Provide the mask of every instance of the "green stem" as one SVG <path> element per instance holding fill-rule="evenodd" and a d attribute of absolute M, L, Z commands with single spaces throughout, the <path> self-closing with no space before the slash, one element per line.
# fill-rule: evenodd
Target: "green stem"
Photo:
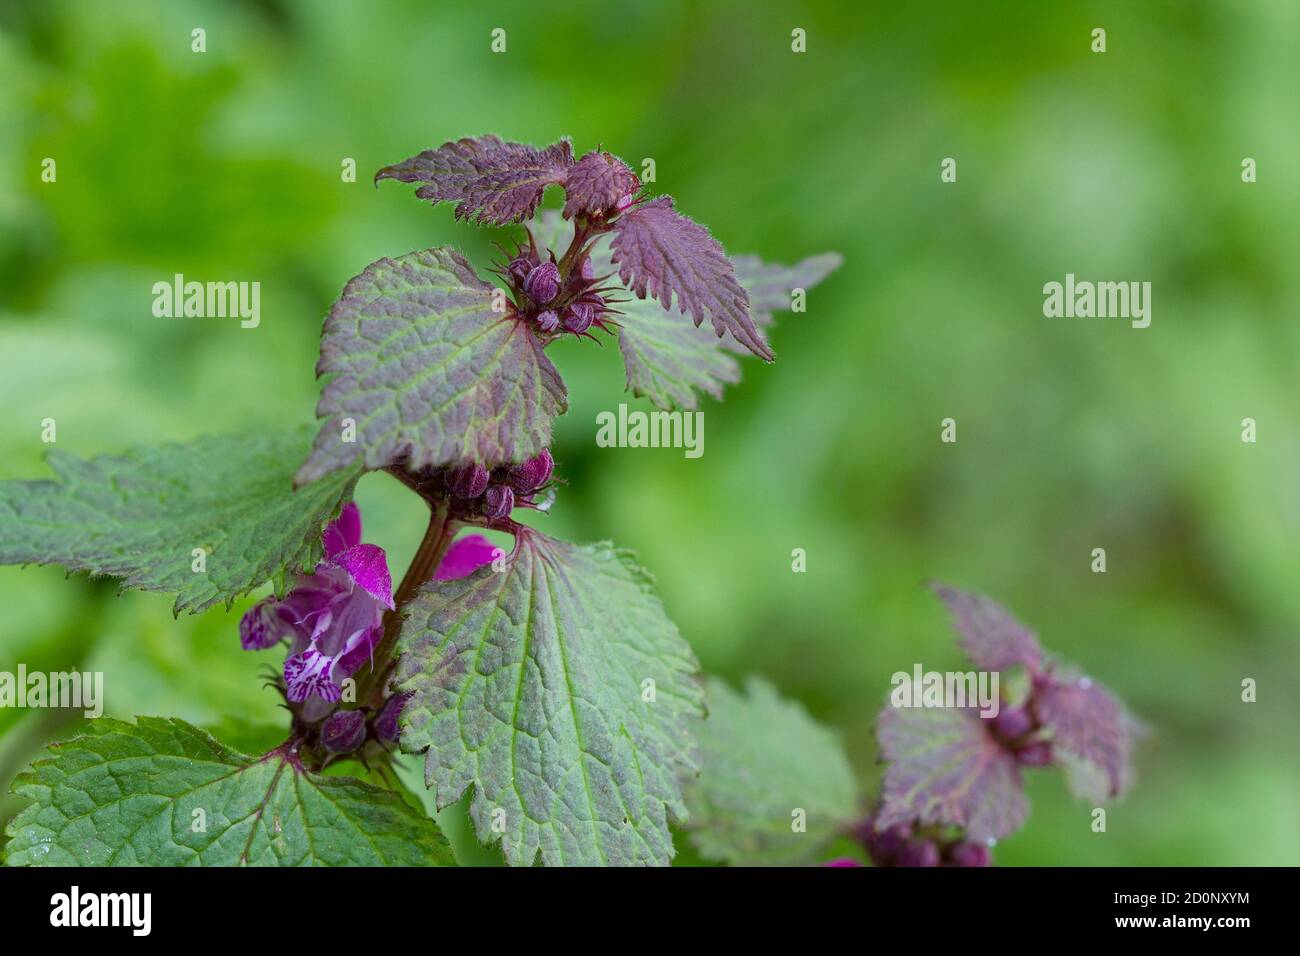
<path fill-rule="evenodd" d="M 395 608 L 386 612 L 384 620 L 384 633 L 375 649 L 372 668 L 358 679 L 357 700 L 360 705 L 377 706 L 381 703 L 395 662 L 393 654 L 403 619 L 405 606 L 433 575 L 453 540 L 460 523 L 448 518 L 448 504 L 444 501 L 433 506 L 424 536 L 394 596 Z"/>

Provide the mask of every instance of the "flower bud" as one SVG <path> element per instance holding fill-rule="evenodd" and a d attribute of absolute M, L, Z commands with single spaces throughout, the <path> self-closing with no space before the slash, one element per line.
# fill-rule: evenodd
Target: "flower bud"
<path fill-rule="evenodd" d="M 583 281 L 589 283 L 594 279 L 595 273 L 595 268 L 590 256 L 583 259 L 580 269 L 580 274 Z"/>
<path fill-rule="evenodd" d="M 495 484 L 488 487 L 484 495 L 483 508 L 483 515 L 490 519 L 497 519 L 507 517 L 511 512 L 514 506 L 514 493 L 508 485 L 502 484 Z"/>
<path fill-rule="evenodd" d="M 986 846 L 973 842 L 963 841 L 952 847 L 948 852 L 948 859 L 951 865 L 962 867 L 986 867 L 991 865 L 992 857 L 990 849 Z"/>
<path fill-rule="evenodd" d="M 526 257 L 520 256 L 511 260 L 508 266 L 508 273 L 519 282 L 523 282 L 532 269 L 532 264 Z"/>
<path fill-rule="evenodd" d="M 554 332 L 559 326 L 560 322 L 559 317 L 555 311 L 551 310 L 547 310 L 542 312 L 536 317 L 540 328 L 546 332 Z"/>
<path fill-rule="evenodd" d="M 1020 765 L 1031 767 L 1041 767 L 1050 765 L 1053 761 L 1053 752 L 1050 742 L 1033 742 L 1016 751 L 1016 759 Z"/>
<path fill-rule="evenodd" d="M 1030 713 L 1025 708 L 1003 708 L 993 720 L 995 729 L 998 735 L 1007 740 L 1014 740 L 1023 736 L 1033 729 L 1034 722 Z"/>
<path fill-rule="evenodd" d="M 554 463 L 549 451 L 544 449 L 541 453 L 510 469 L 505 479 L 517 493 L 527 495 L 542 487 L 550 478 L 553 471 Z"/>
<path fill-rule="evenodd" d="M 398 720 L 405 705 L 412 695 L 411 693 L 392 695 L 384 703 L 374 721 L 373 727 L 376 738 L 382 742 L 387 743 L 393 742 L 398 738 L 399 732 Z"/>
<path fill-rule="evenodd" d="M 873 862 L 878 866 L 890 866 L 895 865 L 898 855 L 910 842 L 912 835 L 912 828 L 908 823 L 899 824 L 880 830 L 875 829 L 874 822 L 868 821 L 858 830 L 858 838 L 866 848 Z"/>
<path fill-rule="evenodd" d="M 320 737 L 322 745 L 330 752 L 340 754 L 353 752 L 361 746 L 365 739 L 365 714 L 359 710 L 341 710 L 332 714 L 322 725 Z"/>
<path fill-rule="evenodd" d="M 569 304 L 564 310 L 564 326 L 569 331 L 580 334 L 590 328 L 595 316 L 595 310 L 591 304 L 579 300 Z"/>
<path fill-rule="evenodd" d="M 899 851 L 896 861 L 896 865 L 904 867 L 937 867 L 940 862 L 940 853 L 935 843 L 929 840 L 913 840 L 908 843 Z"/>
<path fill-rule="evenodd" d="M 558 294 L 560 290 L 560 277 L 558 268 L 554 262 L 546 262 L 532 269 L 524 280 L 524 291 L 533 301 L 540 305 L 544 305 L 552 301 Z"/>
<path fill-rule="evenodd" d="M 453 496 L 465 499 L 474 499 L 483 494 L 488 485 L 489 479 L 489 471 L 479 463 L 470 463 L 454 470 L 451 474 L 449 480 L 449 487 Z"/>

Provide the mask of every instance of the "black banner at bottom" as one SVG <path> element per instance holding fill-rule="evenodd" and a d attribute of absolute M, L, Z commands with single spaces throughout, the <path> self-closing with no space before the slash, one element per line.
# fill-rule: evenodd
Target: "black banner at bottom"
<path fill-rule="evenodd" d="M 781 924 L 814 940 L 845 929 L 865 939 L 909 925 L 925 939 L 933 933 L 961 933 L 975 943 L 1030 929 L 1050 930 L 1060 938 L 1104 934 L 1149 939 L 1198 936 L 1229 945 L 1237 933 L 1284 927 L 1281 911 L 1295 877 L 1289 869 L 771 869 L 689 869 L 636 871 L 457 869 L 218 870 L 214 869 L 33 869 L 0 870 L 0 913 L 9 932 L 104 938 L 117 945 L 149 940 L 192 943 L 309 938 L 332 945 L 353 940 L 444 944 L 455 927 L 495 945 L 510 933 L 545 933 L 566 923 L 570 939 L 613 939 L 592 931 L 641 932 L 672 944 L 674 923 L 695 943 L 712 928 L 732 938 L 745 929 L 767 932 Z"/>

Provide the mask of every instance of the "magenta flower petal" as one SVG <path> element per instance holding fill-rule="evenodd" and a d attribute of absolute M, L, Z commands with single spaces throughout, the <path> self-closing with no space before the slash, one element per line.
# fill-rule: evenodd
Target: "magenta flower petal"
<path fill-rule="evenodd" d="M 371 663 L 373 659 L 373 652 L 383 634 L 382 623 L 376 623 L 374 626 L 357 632 L 349 639 L 338 658 L 334 671 L 334 677 L 339 680 L 353 675 L 365 664 Z"/>
<path fill-rule="evenodd" d="M 337 702 L 341 695 L 341 689 L 331 678 L 334 659 L 320 653 L 313 647 L 290 657 L 285 661 L 286 696 L 290 702 L 300 703 L 312 696 L 318 696 L 327 702 Z"/>
<path fill-rule="evenodd" d="M 434 575 L 434 581 L 452 580 L 467 577 L 479 568 L 492 562 L 499 548 L 481 535 L 472 534 L 457 540 L 448 550 Z"/>
<path fill-rule="evenodd" d="M 242 618 L 240 624 L 241 647 L 245 650 L 257 650 L 269 648 L 279 641 L 283 634 L 290 629 L 277 613 L 277 602 L 274 597 L 268 597 L 259 602 L 247 611 Z"/>
<path fill-rule="evenodd" d="M 370 595 L 390 609 L 394 608 L 391 577 L 387 566 L 385 552 L 381 547 L 371 544 L 357 544 L 338 554 L 335 559 L 340 567 L 348 573 L 354 581 Z"/>
<path fill-rule="evenodd" d="M 359 544 L 362 536 L 362 527 L 359 509 L 355 502 L 349 501 L 343 508 L 339 516 L 326 527 L 323 536 L 326 558 L 334 558 L 340 553 Z"/>

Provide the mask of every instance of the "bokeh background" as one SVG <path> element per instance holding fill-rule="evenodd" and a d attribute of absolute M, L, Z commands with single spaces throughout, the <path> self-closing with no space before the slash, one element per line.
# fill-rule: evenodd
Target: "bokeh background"
<path fill-rule="evenodd" d="M 46 477 L 39 422 L 56 418 L 59 448 L 85 455 L 206 433 L 288 426 L 313 420 L 319 323 L 345 281 L 375 258 L 451 242 L 483 262 L 494 234 L 462 226 L 399 186 L 369 187 L 374 169 L 451 138 L 489 132 L 542 145 L 569 134 L 580 152 L 602 143 L 634 164 L 653 156 L 658 183 L 733 251 L 784 261 L 838 249 L 846 266 L 810 294 L 808 312 L 778 317 L 775 366 L 753 363 L 723 403 L 706 402 L 706 454 L 596 448 L 594 415 L 627 400 L 616 347 L 566 342 L 554 350 L 572 397 L 554 449 L 567 485 L 546 525 L 575 540 L 611 539 L 637 550 L 706 670 L 733 680 L 760 671 L 843 735 L 866 793 L 878 783 L 872 725 L 896 669 L 961 667 L 944 613 L 922 584 L 933 577 L 996 596 L 1039 632 L 1045 644 L 1111 686 L 1154 731 L 1138 758 L 1139 784 L 1098 835 L 1057 774 L 1031 773 L 1029 825 L 997 850 L 1001 864 L 1282 864 L 1300 861 L 1300 539 L 1300 272 L 1297 268 L 1300 6 L 1290 1 L 1041 4 L 666 3 L 214 2 L 49 2 L 0 5 L 0 478 Z M 51 568 L 0 569 L 0 668 L 104 670 L 110 715 L 180 715 L 239 742 L 272 732 L 281 712 L 257 675 L 270 658 L 239 651 L 236 609 L 172 620 L 169 596 L 129 593 Z M 1153 282 L 1153 324 L 1043 318 L 1041 287 L 1070 271 L 1082 278 Z M 153 317 L 151 285 L 179 271 L 189 278 L 261 281 L 263 323 Z M 384 475 L 358 486 L 369 534 L 403 567 L 423 528 L 422 506 Z M 0 709 L 0 787 L 48 741 L 76 731 L 74 715 Z M 1089 572 L 1091 548 L 1107 548 L 1108 573 Z M 939 182 L 942 158 L 958 159 L 958 183 Z M 940 420 L 957 419 L 958 443 L 939 442 Z M 40 182 L 42 158 L 57 159 L 58 183 Z M 1108 30 L 1108 52 L 1090 52 L 1090 30 Z M 489 52 L 494 27 L 507 29 L 508 53 Z M 807 30 L 808 53 L 790 52 L 792 28 Z M 1257 419 L 1259 442 L 1241 442 L 1242 418 Z M 1244 677 L 1259 681 L 1258 703 L 1240 701 Z M 807 573 L 791 573 L 791 549 L 807 549 Z M 1258 183 L 1241 182 L 1242 158 L 1258 161 Z M 207 30 L 207 53 L 190 52 L 192 28 Z M 341 182 L 343 158 L 356 159 L 358 182 Z"/>

